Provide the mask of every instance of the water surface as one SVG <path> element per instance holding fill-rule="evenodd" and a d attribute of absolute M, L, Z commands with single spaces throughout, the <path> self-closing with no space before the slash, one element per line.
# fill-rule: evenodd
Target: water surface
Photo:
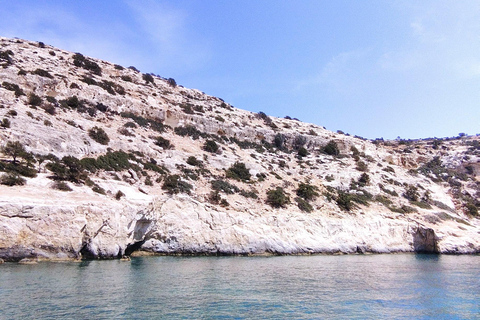
<path fill-rule="evenodd" d="M 480 256 L 445 256 L 403 254 L 395 255 L 299 256 L 249 257 L 150 257 L 134 258 L 129 262 L 115 260 L 60 263 L 40 263 L 36 265 L 23 265 L 8 263 L 0 265 L 0 319 L 290 319 L 480 319 Z"/>

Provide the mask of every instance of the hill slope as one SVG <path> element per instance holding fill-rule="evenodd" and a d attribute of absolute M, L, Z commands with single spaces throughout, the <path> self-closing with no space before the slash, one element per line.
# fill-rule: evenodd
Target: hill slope
<path fill-rule="evenodd" d="M 480 249 L 480 223 L 478 219 L 480 137 L 406 141 L 368 141 L 289 118 L 281 119 L 237 109 L 220 99 L 176 85 L 175 81 L 55 48 L 40 43 L 0 37 L 0 141 L 3 148 L 0 161 L 0 259 L 15 260 L 25 258 L 54 259 L 122 257 L 138 250 L 156 253 L 186 253 L 215 254 L 403 252 L 479 253 Z"/>

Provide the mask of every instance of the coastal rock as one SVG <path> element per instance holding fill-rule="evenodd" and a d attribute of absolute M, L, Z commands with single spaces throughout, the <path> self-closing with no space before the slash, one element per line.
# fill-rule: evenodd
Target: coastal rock
<path fill-rule="evenodd" d="M 284 254 L 347 253 L 351 254 L 409 252 L 472 254 L 480 252 L 480 223 L 478 211 L 480 207 L 480 137 L 474 136 L 439 139 L 375 141 L 329 131 L 323 127 L 289 118 L 278 118 L 235 108 L 222 100 L 196 90 L 174 85 L 163 77 L 153 76 L 155 82 L 146 82 L 144 73 L 85 56 L 97 72 L 77 66 L 74 62 L 76 54 L 25 40 L 0 38 L 1 57 L 9 56 L 0 72 L 0 178 L 4 184 L 0 184 L 0 259 L 7 261 L 25 261 L 121 258 L 135 253 L 164 254 Z M 15 141 L 25 149 L 20 153 L 7 152 L 4 148 Z M 281 192 L 285 199 L 269 198 L 274 190 Z M 298 191 L 303 183 L 309 194 Z"/>

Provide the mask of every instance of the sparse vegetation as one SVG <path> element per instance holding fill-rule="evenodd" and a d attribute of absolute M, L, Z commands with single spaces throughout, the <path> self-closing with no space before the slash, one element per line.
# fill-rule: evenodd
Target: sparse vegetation
<path fill-rule="evenodd" d="M 91 138 L 95 141 L 103 145 L 107 145 L 108 144 L 110 140 L 107 134 L 102 128 L 96 126 L 88 130 L 88 133 Z"/>
<path fill-rule="evenodd" d="M 235 162 L 226 172 L 227 179 L 228 178 L 230 178 L 241 181 L 246 181 L 250 180 L 251 176 L 251 175 L 248 168 L 246 168 L 245 164 L 241 162 Z"/>
<path fill-rule="evenodd" d="M 336 156 L 338 156 L 340 153 L 337 143 L 335 141 L 331 140 L 323 149 L 323 153 L 324 152 L 329 155 Z"/>
<path fill-rule="evenodd" d="M 182 181 L 180 176 L 178 175 L 169 175 L 165 177 L 164 182 L 162 186 L 162 189 L 167 191 L 167 193 L 172 194 L 183 193 L 190 194 L 191 188 L 192 190 L 192 185 L 184 181 Z"/>
<path fill-rule="evenodd" d="M 282 187 L 276 187 L 275 189 L 271 189 L 267 191 L 267 198 L 266 203 L 275 208 L 279 208 L 284 207 L 288 204 L 290 203 L 290 199 Z"/>

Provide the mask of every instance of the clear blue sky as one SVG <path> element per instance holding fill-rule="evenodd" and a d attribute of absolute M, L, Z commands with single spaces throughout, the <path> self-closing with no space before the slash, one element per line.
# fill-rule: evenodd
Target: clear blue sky
<path fill-rule="evenodd" d="M 222 98 L 236 107 L 280 117 L 289 116 L 344 132 L 369 138 L 418 138 L 455 136 L 462 132 L 470 134 L 480 133 L 480 1 L 434 1 L 428 0 L 394 1 L 250 0 L 175 0 L 167 1 L 141 0 L 119 1 L 63 0 L 6 0 L 0 2 L 0 35 L 44 42 L 65 49 L 127 66 L 135 66 L 143 72 L 175 78 L 178 83 Z"/>

